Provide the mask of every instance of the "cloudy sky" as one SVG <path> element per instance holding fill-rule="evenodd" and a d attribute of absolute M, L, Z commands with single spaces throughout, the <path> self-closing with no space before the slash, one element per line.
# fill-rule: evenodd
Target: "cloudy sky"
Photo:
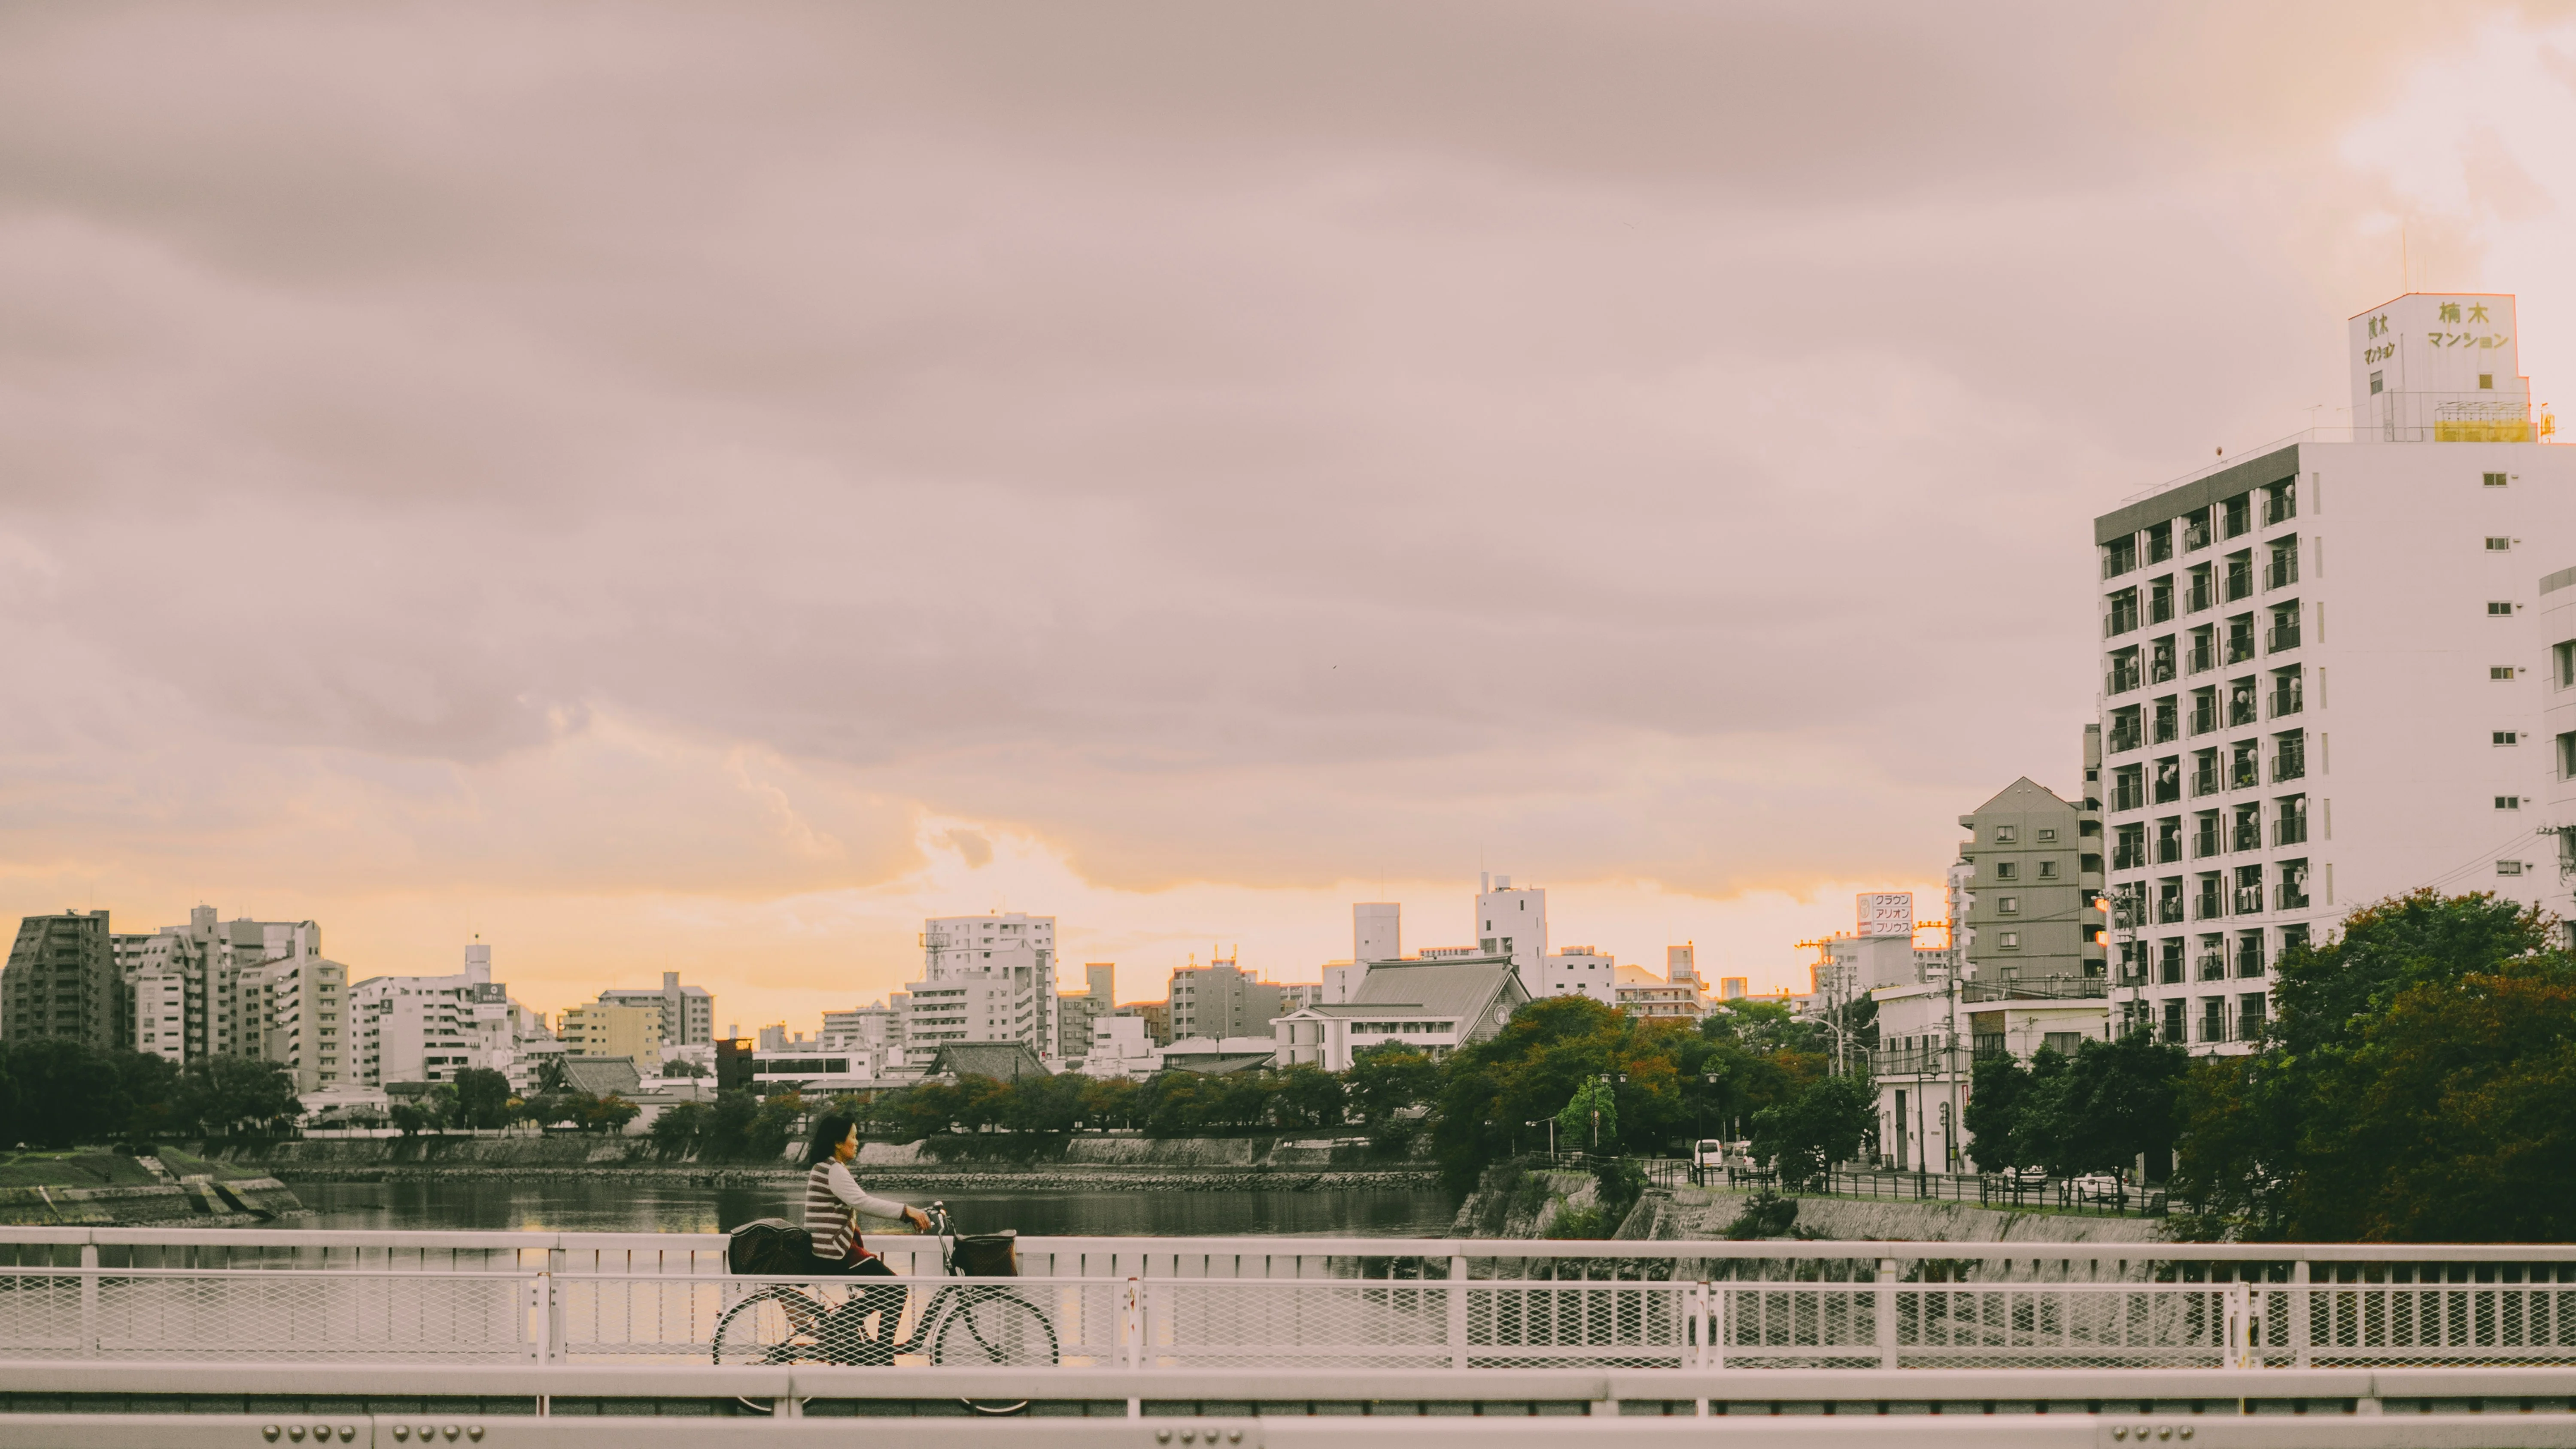
<path fill-rule="evenodd" d="M 2070 790 L 2092 694 L 2087 520 L 2126 494 L 2304 426 L 2339 423 L 2341 320 L 2405 288 L 2517 291 L 2537 400 L 2576 373 L 2576 16 L 2563 7 L 2357 4 L 1943 7 L 1671 2 L 961 4 L 0 6 L 0 913 L 109 906 L 121 930 L 179 921 L 189 906 L 322 922 L 326 950 L 363 972 L 448 969 L 478 933 L 519 996 L 546 1009 L 680 968 L 745 1027 L 882 995 L 914 974 L 921 916 L 998 908 L 1057 914 L 1070 961 L 1117 960 L 1126 997 L 1217 946 L 1285 980 L 1349 952 L 1349 901 L 1402 900 L 1408 946 L 1464 942 L 1479 868 L 1550 886 L 1555 939 L 1649 962 L 1694 939 L 1706 970 L 1802 984 L 1794 941 L 1848 925 L 1855 889 L 1934 887 L 1966 811 L 2021 773 Z"/>

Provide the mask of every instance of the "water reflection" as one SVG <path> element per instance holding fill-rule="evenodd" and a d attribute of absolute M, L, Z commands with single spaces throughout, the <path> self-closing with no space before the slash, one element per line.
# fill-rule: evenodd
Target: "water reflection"
<path fill-rule="evenodd" d="M 709 1187 L 602 1176 L 546 1179 L 478 1176 L 376 1183 L 297 1182 L 291 1185 L 315 1215 L 297 1225 L 338 1229 L 718 1232 L 760 1217 L 798 1217 L 802 1183 L 786 1179 L 750 1187 Z M 1015 1228 L 1024 1235 L 1109 1236 L 1341 1235 L 1442 1236 L 1451 1222 L 1451 1206 L 1437 1190 L 1250 1191 L 954 1190 L 937 1193 L 887 1190 L 884 1194 L 919 1203 L 938 1197 L 948 1202 L 961 1228 L 971 1231 Z"/>

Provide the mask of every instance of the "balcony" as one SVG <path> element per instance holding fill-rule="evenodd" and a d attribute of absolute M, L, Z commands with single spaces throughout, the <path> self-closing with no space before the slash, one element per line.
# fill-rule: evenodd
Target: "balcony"
<path fill-rule="evenodd" d="M 2251 661 L 2255 656 L 2255 632 L 2249 624 L 2240 628 L 2231 628 L 2227 639 L 2224 662 L 2230 665 Z"/>
<path fill-rule="evenodd" d="M 2140 868 L 2147 864 L 2146 851 L 2143 841 L 2123 843 L 2115 847 L 2112 865 L 2113 870 L 2126 870 Z"/>
<path fill-rule="evenodd" d="M 2258 882 L 2250 885 L 2239 884 L 2234 890 L 2234 906 L 2237 914 L 2243 915 L 2258 914 L 2264 909 L 2263 887 Z"/>
<path fill-rule="evenodd" d="M 2285 880 L 2275 887 L 2275 898 L 2276 908 L 2284 911 L 2304 909 L 2311 903 L 2302 878 Z"/>
<path fill-rule="evenodd" d="M 1991 981 L 1974 980 L 1961 985 L 1961 1001 L 1968 1003 L 2026 1000 L 2072 1000 L 2105 999 L 2108 994 L 2109 980 L 2101 976 L 2052 976 Z"/>
<path fill-rule="evenodd" d="M 2277 846 L 2306 843 L 2309 837 L 2307 818 L 2303 811 L 2296 814 L 2286 814 L 2276 821 L 2273 830 L 2273 844 Z"/>
<path fill-rule="evenodd" d="M 2267 491 L 2264 514 L 2266 527 L 2293 520 L 2297 515 L 2294 483 L 2286 482 Z"/>
<path fill-rule="evenodd" d="M 2221 835 L 2215 822 L 2205 822 L 2194 834 L 2194 853 L 2197 858 L 2208 858 L 2221 853 Z"/>
<path fill-rule="evenodd" d="M 2258 709 L 2255 692 L 2250 688 L 2231 690 L 2228 701 L 2227 723 L 2230 728 L 2250 726 L 2258 723 Z"/>
<path fill-rule="evenodd" d="M 2224 955 L 2213 953 L 2206 953 L 2196 957 L 2197 979 L 2201 981 L 2226 980 L 2226 961 Z"/>
<path fill-rule="evenodd" d="M 2252 788 L 2259 785 L 2259 759 L 2250 751 L 2234 757 L 2231 762 L 2230 788 Z"/>
<path fill-rule="evenodd" d="M 2107 638 L 2135 630 L 2139 625 L 2139 618 L 2134 595 L 2130 595 L 2122 602 L 2116 602 L 2108 612 L 2105 620 L 2104 633 Z"/>
<path fill-rule="evenodd" d="M 2220 918 L 2224 912 L 2224 897 L 2219 885 L 2214 880 L 2203 882 L 2196 896 L 2194 920 L 2208 920 Z"/>
<path fill-rule="evenodd" d="M 2250 497 L 2241 495 L 2234 499 L 2227 500 L 2222 506 L 2224 537 L 2231 539 L 2238 537 L 2249 531 L 2252 526 L 2252 510 Z"/>
<path fill-rule="evenodd" d="M 2266 590 L 2276 589 L 2296 584 L 2299 580 L 2298 562 L 2295 552 L 2276 556 L 2267 564 L 2264 574 L 2264 586 Z"/>
<path fill-rule="evenodd" d="M 2108 752 L 2115 753 L 2141 748 L 2144 742 L 2142 729 L 2135 717 L 2116 721 L 2109 737 Z"/>
<path fill-rule="evenodd" d="M 2254 850 L 2260 848 L 2262 842 L 2259 820 L 2251 816 L 2240 816 L 2234 822 L 2231 834 L 2231 849 L 2239 851 Z"/>
<path fill-rule="evenodd" d="M 2174 617 L 2173 596 L 2171 588 L 2159 587 L 2151 593 L 2148 610 L 2148 623 L 2159 624 L 2170 621 Z"/>
<path fill-rule="evenodd" d="M 2300 779 L 2304 777 L 2304 752 L 2303 745 L 2295 747 L 2285 744 L 2272 759 L 2272 778 L 2277 782 Z"/>
<path fill-rule="evenodd" d="M 2179 832 L 2160 836 L 2156 848 L 2156 863 L 2161 864 L 2179 863 L 2183 859 L 2182 838 Z"/>
<path fill-rule="evenodd" d="M 2192 577 L 2185 598 L 2185 612 L 2195 612 L 2211 608 L 2216 600 L 2209 576 L 2205 573 L 2198 573 Z"/>
<path fill-rule="evenodd" d="M 2176 675 L 2174 650 L 2170 639 L 2158 640 L 2151 650 L 2148 671 L 2148 682 L 2153 683 L 2166 683 L 2174 679 Z"/>
<path fill-rule="evenodd" d="M 2137 658 L 2133 652 L 2114 659 L 2112 671 L 2106 676 L 2105 687 L 2107 693 L 2115 695 L 2139 687 L 2141 681 Z"/>
<path fill-rule="evenodd" d="M 2196 634 L 2193 639 L 2185 660 L 2187 672 L 2194 673 L 2206 672 L 2216 667 L 2214 640 L 2208 634 Z"/>
<path fill-rule="evenodd" d="M 2236 974 L 2241 977 L 2261 976 L 2264 967 L 2260 937 L 2239 939 L 2237 943 L 2235 964 Z"/>
<path fill-rule="evenodd" d="M 2266 652 L 2277 653 L 2300 647 L 2301 633 L 2298 622 L 2294 618 L 2277 623 L 2266 632 Z"/>
<path fill-rule="evenodd" d="M 2215 698 L 2195 699 L 2191 715 L 2191 733 L 2195 735 L 2213 732 L 2219 728 L 2217 704 Z"/>
<path fill-rule="evenodd" d="M 2159 893 L 2155 924 L 2178 924 L 2184 920 L 2182 893 L 2176 888 Z"/>
<path fill-rule="evenodd" d="M 2207 547 L 2211 541 L 2209 521 L 2205 513 L 2192 516 L 2186 520 L 2183 533 L 2183 548 L 2187 551 Z"/>
<path fill-rule="evenodd" d="M 2144 808 L 2144 781 L 2136 776 L 2124 776 L 2115 783 L 2111 809 L 2116 812 L 2134 810 Z"/>
<path fill-rule="evenodd" d="M 2249 597 L 2254 590 L 2253 583 L 2254 571 L 2250 560 L 2230 560 L 2227 568 L 2225 586 L 2225 601 L 2232 602 Z"/>
<path fill-rule="evenodd" d="M 2296 678 L 2292 677 L 2275 686 L 2271 696 L 2271 718 L 2277 718 L 2303 712 L 2303 687 Z"/>

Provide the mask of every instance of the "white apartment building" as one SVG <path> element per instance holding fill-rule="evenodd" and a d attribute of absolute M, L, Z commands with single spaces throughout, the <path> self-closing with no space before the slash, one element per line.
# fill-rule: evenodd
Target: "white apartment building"
<path fill-rule="evenodd" d="M 192 907 L 188 923 L 113 938 L 119 977 L 135 992 L 131 1046 L 181 1063 L 216 1055 L 262 1055 L 273 1004 L 265 972 L 274 962 L 319 955 L 318 927 L 312 922 L 219 921 L 215 907 Z"/>
<path fill-rule="evenodd" d="M 1477 950 L 1480 955 L 1508 957 L 1521 975 L 1524 992 L 1535 994 L 1532 987 L 1543 980 L 1548 936 L 1545 889 L 1536 887 L 1512 888 L 1509 875 L 1498 876 L 1482 875 L 1476 904 Z"/>
<path fill-rule="evenodd" d="M 1572 946 L 1563 951 L 1545 954 L 1532 996 L 1540 998 L 1567 995 L 1588 996 L 1606 1006 L 1617 1006 L 1618 967 L 1613 956 L 1589 946 Z"/>
<path fill-rule="evenodd" d="M 2555 884 L 2541 899 L 2562 920 L 2562 945 L 2576 950 L 2576 895 L 2571 895 L 2570 882 L 2576 882 L 2576 566 L 2555 571 L 2539 579 L 2538 626 L 2547 651 L 2542 665 L 2548 676 L 2541 733 L 2548 752 L 2546 798 L 2536 829 L 2547 838 L 2538 876 L 2541 884 Z"/>
<path fill-rule="evenodd" d="M 1353 954 L 1348 960 L 1325 963 L 1321 971 L 1321 980 L 1310 997 L 1292 1003 L 1298 1005 L 1346 1003 L 1353 997 L 1366 973 L 1368 963 L 1403 957 L 1400 903 L 1374 902 L 1353 905 Z"/>
<path fill-rule="evenodd" d="M 2548 719 L 2553 637 L 2542 633 L 2542 574 L 2576 555 L 2576 450 L 2541 445 L 2518 364 L 2514 299 L 2504 295 L 2407 294 L 2349 323 L 2354 428 L 2311 432 L 2157 489 L 2097 519 L 2106 827 L 2119 1010 L 2203 1051 L 2241 1049 L 2266 1019 L 2277 953 L 2366 903 L 2426 886 L 2544 903 L 2559 889 L 2545 841 L 2559 780 Z"/>
<path fill-rule="evenodd" d="M 906 985 L 904 1036 L 907 1064 L 925 1070 L 940 1047 L 951 1043 L 1019 1042 L 1048 1063 L 1058 1059 L 1054 917 L 995 913 L 987 915 L 928 919 L 920 939 L 925 957 L 923 979 Z"/>
<path fill-rule="evenodd" d="M 512 1074 L 532 1042 L 553 1040 L 540 1015 L 509 998 L 505 986 L 491 981 L 490 945 L 477 942 L 466 947 L 463 971 L 440 976 L 382 976 L 367 978 L 349 988 L 351 1032 L 356 1042 L 357 1084 L 380 1088 L 388 1084 L 452 1082 L 466 1068 L 486 1068 Z"/>
<path fill-rule="evenodd" d="M 1351 1002 L 1300 1007 L 1270 1023 L 1275 1062 L 1281 1068 L 1305 1063 L 1331 1071 L 1347 1071 L 1356 1052 L 1398 1041 L 1439 1059 L 1459 1047 L 1492 1036 L 1529 997 L 1510 958 L 1427 951 L 1417 958 L 1371 964 Z"/>

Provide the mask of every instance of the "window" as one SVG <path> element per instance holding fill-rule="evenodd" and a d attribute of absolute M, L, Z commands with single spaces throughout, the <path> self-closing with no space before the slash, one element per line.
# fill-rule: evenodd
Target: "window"
<path fill-rule="evenodd" d="M 2042 880 L 2054 880 L 2058 878 L 2058 870 L 2059 862 L 2052 860 L 2044 860 L 2039 863 L 2038 870 L 2038 878 Z"/>
<path fill-rule="evenodd" d="M 2378 371 L 2374 371 L 2369 374 L 2369 394 L 2375 396 L 2380 395 L 2383 390 L 2383 374 Z"/>
<path fill-rule="evenodd" d="M 2008 931 L 1999 933 L 1998 944 L 2000 949 L 2018 949 L 2020 942 L 2019 933 Z"/>
<path fill-rule="evenodd" d="M 2012 896 L 2004 896 L 1998 898 L 1998 913 L 2004 915 L 2017 915 L 2019 911 L 2019 904 L 2018 897 Z"/>
<path fill-rule="evenodd" d="M 1994 828 L 1993 839 L 1995 843 L 2006 844 L 2015 843 L 2017 834 L 2016 827 L 2009 825 L 1999 825 Z"/>
<path fill-rule="evenodd" d="M 2510 617 L 2514 612 L 2514 605 L 2509 601 L 2488 601 L 2487 606 L 2487 614 L 2491 617 Z"/>
<path fill-rule="evenodd" d="M 2502 811 L 2519 810 L 2521 801 L 2519 796 L 2506 795 L 2493 797 L 2494 809 Z"/>
<path fill-rule="evenodd" d="M 2057 830 L 2051 826 L 2037 829 L 2035 838 L 2039 843 L 2054 842 L 2057 838 Z"/>
<path fill-rule="evenodd" d="M 2518 744 L 2518 731 L 2494 731 L 2491 736 L 2491 743 L 2496 746 L 2512 746 Z"/>
<path fill-rule="evenodd" d="M 2576 778 L 2576 731 L 2559 735 L 2556 740 L 2556 753 L 2559 777 L 2563 779 Z"/>
<path fill-rule="evenodd" d="M 1995 862 L 1995 877 L 1999 880 L 2012 880 L 2017 878 L 2017 862 L 2007 860 Z"/>
<path fill-rule="evenodd" d="M 2496 872 L 2499 876 L 2516 877 L 2523 875 L 2524 867 L 2523 862 L 2515 861 L 2497 861 L 2496 866 Z"/>
<path fill-rule="evenodd" d="M 2501 552 L 2510 550 L 2513 541 L 2510 537 L 2488 536 L 2485 539 L 2485 550 L 2490 551 Z"/>
<path fill-rule="evenodd" d="M 2508 474 L 2501 472 L 2487 472 L 2482 475 L 2483 486 L 2492 488 L 2508 486 Z"/>
<path fill-rule="evenodd" d="M 2553 660 L 2557 687 L 2564 689 L 2576 685 L 2576 641 L 2566 641 L 2553 646 Z"/>
<path fill-rule="evenodd" d="M 2490 670 L 2490 680 L 2511 680 L 2516 676 L 2516 670 L 2511 666 L 2492 666 Z"/>

